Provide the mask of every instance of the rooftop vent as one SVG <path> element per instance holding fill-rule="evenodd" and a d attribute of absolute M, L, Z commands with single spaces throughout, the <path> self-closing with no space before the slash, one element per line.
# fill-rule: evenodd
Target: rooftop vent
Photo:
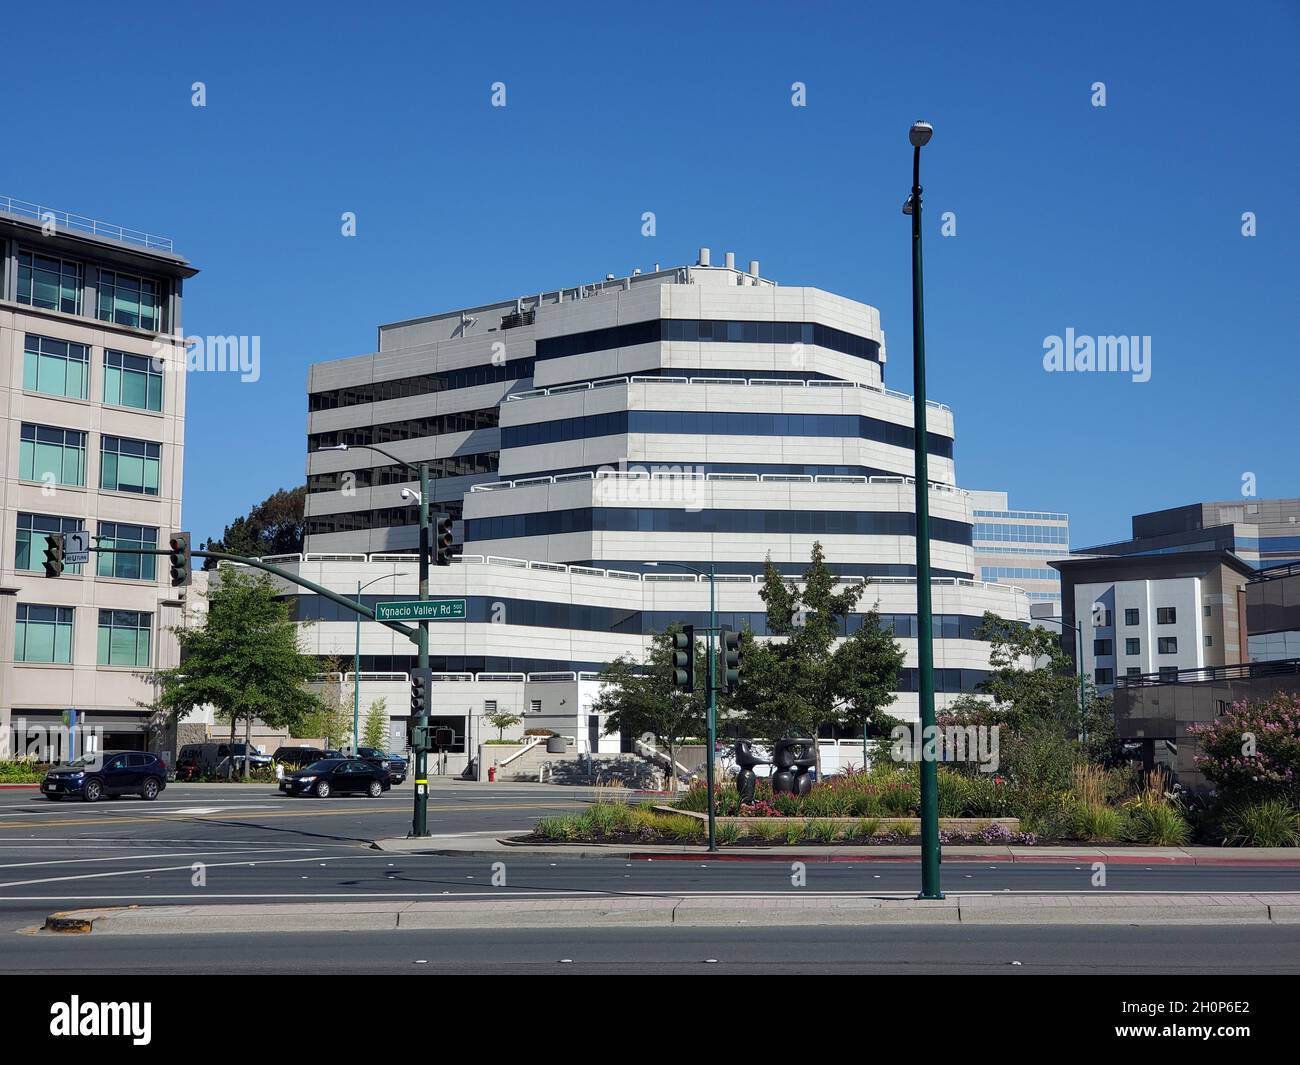
<path fill-rule="evenodd" d="M 704 267 L 708 267 L 710 264 L 710 249 L 706 247 L 700 247 L 699 252 L 698 261 L 697 265 Z"/>
<path fill-rule="evenodd" d="M 517 310 L 502 317 L 501 326 L 503 330 L 533 325 L 535 321 L 536 307 L 532 307 L 525 311 Z"/>

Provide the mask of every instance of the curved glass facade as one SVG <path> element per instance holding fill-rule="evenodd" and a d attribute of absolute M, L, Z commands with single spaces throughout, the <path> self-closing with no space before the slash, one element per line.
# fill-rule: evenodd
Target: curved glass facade
<path fill-rule="evenodd" d="M 471 519 L 466 522 L 465 541 L 494 540 L 578 532 L 649 532 L 915 536 L 916 520 L 913 512 L 750 510 L 708 510 L 692 511 L 676 508 L 636 508 L 592 507 Z M 968 546 L 971 542 L 971 525 L 949 519 L 931 518 L 931 538 Z"/>
<path fill-rule="evenodd" d="M 632 433 L 700 436 L 721 435 L 795 437 L 857 438 L 875 441 L 911 450 L 916 442 L 912 426 L 857 415 L 804 414 L 732 412 L 630 410 L 501 427 L 501 448 L 505 449 Z M 930 432 L 927 436 L 927 453 L 944 458 L 953 458 L 953 438 Z"/>
<path fill-rule="evenodd" d="M 880 344 L 876 341 L 814 322 L 733 321 L 678 319 L 655 319 L 535 340 L 536 359 L 542 360 L 665 341 L 813 345 L 879 363 Z"/>

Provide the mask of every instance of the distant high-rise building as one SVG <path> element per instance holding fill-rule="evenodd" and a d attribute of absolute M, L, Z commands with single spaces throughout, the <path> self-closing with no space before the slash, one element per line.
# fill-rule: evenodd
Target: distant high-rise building
<path fill-rule="evenodd" d="M 982 581 L 1015 585 L 1024 589 L 1033 605 L 1051 604 L 1058 615 L 1061 601 L 1060 574 L 1049 566 L 1049 560 L 1059 560 L 1069 556 L 1069 518 L 1065 513 L 1010 509 L 1007 492 L 971 490 L 976 575 Z"/>

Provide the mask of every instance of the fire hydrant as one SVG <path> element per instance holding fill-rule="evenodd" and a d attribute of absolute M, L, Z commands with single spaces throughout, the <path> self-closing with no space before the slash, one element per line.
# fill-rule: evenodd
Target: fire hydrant
<path fill-rule="evenodd" d="M 497 767 L 493 766 L 489 767 L 488 774 L 488 782 L 495 782 L 496 777 Z"/>

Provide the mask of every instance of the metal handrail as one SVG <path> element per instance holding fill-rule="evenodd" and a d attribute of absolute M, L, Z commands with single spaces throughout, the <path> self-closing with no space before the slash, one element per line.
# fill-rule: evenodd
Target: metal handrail
<path fill-rule="evenodd" d="M 0 195 L 0 211 L 42 223 L 53 222 L 55 227 L 137 245 L 152 250 L 173 252 L 173 241 L 169 238 L 127 228 L 95 219 Z"/>

